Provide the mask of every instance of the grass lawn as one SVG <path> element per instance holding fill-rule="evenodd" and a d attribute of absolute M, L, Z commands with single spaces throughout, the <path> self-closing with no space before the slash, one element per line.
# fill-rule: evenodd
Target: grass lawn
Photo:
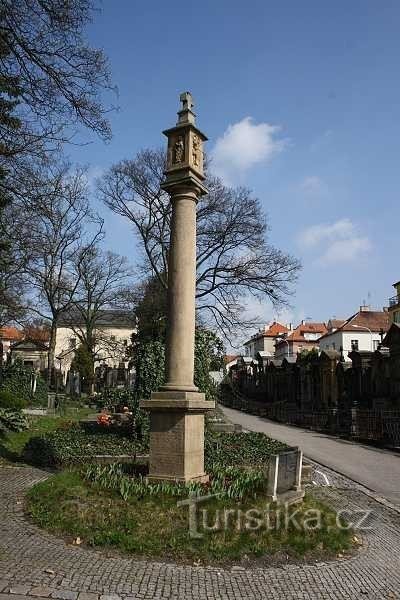
<path fill-rule="evenodd" d="M 10 432 L 3 436 L 0 436 L 0 466 L 11 462 L 18 462 L 22 460 L 21 453 L 27 441 L 32 437 L 53 431 L 65 423 L 73 421 L 77 421 L 83 418 L 94 410 L 82 408 L 77 410 L 66 410 L 66 413 L 61 416 L 56 415 L 52 416 L 29 416 L 30 425 L 28 429 L 18 433 Z"/>
<path fill-rule="evenodd" d="M 144 557 L 158 558 L 202 564 L 248 564 L 252 561 L 273 564 L 279 559 L 306 560 L 312 558 L 325 559 L 352 550 L 352 532 L 339 526 L 333 511 L 310 496 L 301 504 L 277 511 L 277 507 L 271 506 L 268 513 L 265 496 L 260 490 L 240 500 L 229 498 L 210 499 L 198 505 L 195 519 L 197 532 L 203 536 L 196 540 L 188 534 L 188 506 L 177 506 L 177 501 L 183 499 L 170 494 L 146 495 L 140 494 L 132 495 L 124 500 L 119 491 L 107 489 L 87 480 L 76 471 L 66 470 L 35 486 L 30 490 L 27 500 L 27 511 L 38 525 L 50 531 L 68 536 L 70 541 Z M 219 525 L 214 531 L 209 530 L 215 524 Z M 287 519 L 294 514 L 293 520 Z"/>

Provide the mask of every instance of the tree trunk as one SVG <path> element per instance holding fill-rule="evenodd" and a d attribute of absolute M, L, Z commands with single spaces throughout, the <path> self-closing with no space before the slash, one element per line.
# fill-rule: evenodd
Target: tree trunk
<path fill-rule="evenodd" d="M 50 389 L 53 383 L 53 379 L 55 356 L 56 343 L 57 327 L 57 319 L 53 318 L 50 331 L 49 347 L 48 356 L 48 364 L 47 381 L 49 389 Z"/>

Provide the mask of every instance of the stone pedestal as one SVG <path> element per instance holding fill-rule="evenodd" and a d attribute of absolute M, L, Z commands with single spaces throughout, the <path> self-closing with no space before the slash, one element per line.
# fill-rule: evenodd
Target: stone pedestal
<path fill-rule="evenodd" d="M 179 118 L 176 127 L 163 132 L 168 138 L 168 147 L 166 179 L 162 187 L 170 194 L 172 207 L 168 273 L 168 321 L 166 351 L 166 383 L 157 391 L 152 393 L 150 400 L 141 401 L 140 406 L 150 412 L 150 458 L 149 479 L 159 481 L 208 481 L 204 469 L 204 412 L 214 408 L 214 402 L 209 402 L 194 384 L 195 289 L 196 285 L 196 207 L 199 197 L 207 192 L 204 183 L 202 144 L 207 139 L 195 126 L 195 116 L 192 110 L 192 98 L 188 92 L 181 96 L 182 108 L 178 113 Z"/>
<path fill-rule="evenodd" d="M 141 406 L 150 411 L 150 451 L 149 480 L 159 480 L 184 482 L 195 481 L 207 482 L 208 478 L 204 470 L 204 412 L 214 407 L 214 403 L 205 401 L 204 394 L 193 392 L 169 392 L 154 392 L 150 400 L 142 401 Z"/>

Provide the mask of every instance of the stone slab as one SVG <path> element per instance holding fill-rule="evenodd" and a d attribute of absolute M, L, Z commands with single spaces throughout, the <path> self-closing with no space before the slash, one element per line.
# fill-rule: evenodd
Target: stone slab
<path fill-rule="evenodd" d="M 9 593 L 13 595 L 27 595 L 29 592 L 32 586 L 28 585 L 20 585 L 16 584 L 18 585 L 14 585 L 9 589 Z"/>
<path fill-rule="evenodd" d="M 59 590 L 54 591 L 51 596 L 52 598 L 56 598 L 62 600 L 76 600 L 78 596 L 78 592 L 77 592 L 70 590 L 59 589 Z"/>
<path fill-rule="evenodd" d="M 28 593 L 32 596 L 41 597 L 49 597 L 54 592 L 54 588 L 51 588 L 47 586 L 38 586 L 33 588 L 32 588 L 30 592 Z"/>
<path fill-rule="evenodd" d="M 204 394 L 202 393 L 186 391 L 159 391 L 157 392 L 153 392 L 150 399 L 140 401 L 140 407 L 149 410 L 157 410 L 162 409 L 171 410 L 187 410 L 200 411 L 211 410 L 215 408 L 215 401 L 207 401 Z"/>

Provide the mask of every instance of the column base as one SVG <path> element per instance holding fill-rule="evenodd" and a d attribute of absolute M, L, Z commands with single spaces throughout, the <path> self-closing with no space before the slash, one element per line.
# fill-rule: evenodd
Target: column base
<path fill-rule="evenodd" d="M 144 400 L 140 401 L 140 407 L 150 411 L 150 442 L 149 481 L 174 481 L 186 483 L 194 481 L 207 482 L 208 478 L 204 471 L 204 411 L 213 409 L 216 404 L 212 401 L 206 401 L 204 394 L 190 391 L 161 391 L 152 393 L 150 400 Z"/>

